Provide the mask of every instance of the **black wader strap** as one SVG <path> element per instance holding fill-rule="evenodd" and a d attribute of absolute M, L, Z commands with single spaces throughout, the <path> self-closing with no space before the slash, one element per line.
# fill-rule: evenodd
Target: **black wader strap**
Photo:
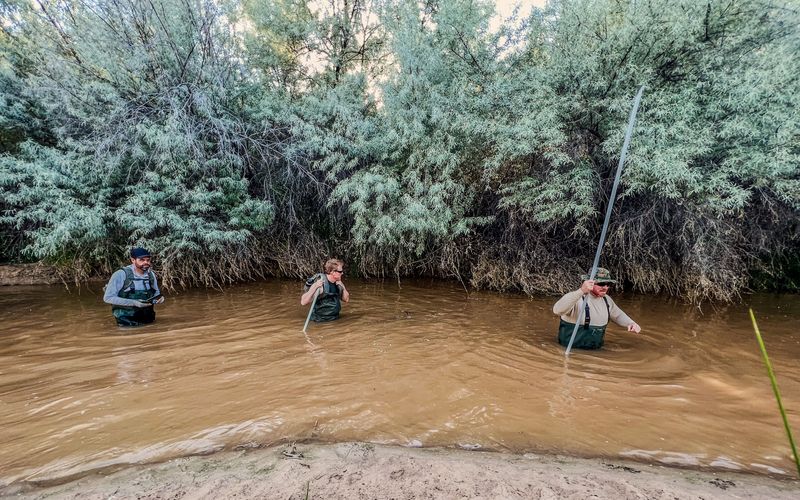
<path fill-rule="evenodd" d="M 127 267 L 120 268 L 124 271 L 125 275 L 125 280 L 121 289 L 120 292 L 127 290 L 133 285 L 134 276 L 132 270 Z M 131 291 L 132 291 L 136 288 L 132 288 Z"/>
<path fill-rule="evenodd" d="M 154 273 L 150 270 L 147 271 L 147 278 L 146 282 L 143 278 L 136 278 L 131 268 L 127 266 L 121 268 L 125 273 L 126 277 L 123 286 L 120 291 L 123 291 L 127 289 L 132 285 L 134 280 L 144 281 L 150 286 L 145 286 L 145 291 L 151 291 L 155 289 L 154 282 Z M 135 287 L 131 290 L 131 291 L 135 290 Z"/>
<path fill-rule="evenodd" d="M 585 317 L 584 326 L 589 326 L 590 320 L 590 312 L 588 300 L 585 303 Z M 604 295 L 603 299 L 605 303 L 607 310 L 607 321 L 606 326 L 610 321 L 610 306 L 606 297 Z"/>
<path fill-rule="evenodd" d="M 590 310 L 588 300 L 587 298 L 585 301 L 585 317 L 584 326 L 589 326 L 590 322 Z"/>

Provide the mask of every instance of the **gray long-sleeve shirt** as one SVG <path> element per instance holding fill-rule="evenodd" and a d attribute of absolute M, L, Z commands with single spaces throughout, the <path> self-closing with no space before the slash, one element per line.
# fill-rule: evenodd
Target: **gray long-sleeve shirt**
<path fill-rule="evenodd" d="M 607 324 L 609 319 L 621 326 L 626 328 L 635 322 L 621 310 L 610 297 L 606 295 L 608 302 L 608 310 L 603 298 L 595 296 L 589 292 L 587 298 L 590 310 L 590 326 L 603 326 Z M 566 294 L 553 306 L 553 313 L 559 315 L 564 321 L 575 324 L 578 319 L 580 302 L 583 293 L 580 289 Z"/>
<path fill-rule="evenodd" d="M 118 296 L 124 285 L 126 274 L 122 268 L 113 273 L 105 289 L 103 300 L 108 304 L 127 307 L 135 307 L 139 300 L 122 298 Z M 136 290 L 146 290 L 149 286 L 149 282 L 138 280 L 134 280 L 133 284 Z M 157 280 L 153 274 L 153 288 L 155 292 L 153 295 L 156 295 L 160 293 Z M 133 265 L 126 266 L 132 270 L 136 277 L 147 277 L 147 274 L 143 275 L 137 273 Z"/>

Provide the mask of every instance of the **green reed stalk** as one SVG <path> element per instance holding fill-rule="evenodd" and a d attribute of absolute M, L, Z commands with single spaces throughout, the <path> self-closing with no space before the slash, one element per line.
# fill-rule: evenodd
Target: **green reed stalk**
<path fill-rule="evenodd" d="M 768 357 L 765 346 L 758 327 L 756 321 L 752 308 L 750 308 L 749 312 L 753 325 L 755 333 L 757 338 L 773 389 L 783 421 L 784 426 L 788 437 L 798 472 L 798 477 L 800 477 L 800 459 L 791 431 L 784 407 L 783 406 L 773 369 Z"/>

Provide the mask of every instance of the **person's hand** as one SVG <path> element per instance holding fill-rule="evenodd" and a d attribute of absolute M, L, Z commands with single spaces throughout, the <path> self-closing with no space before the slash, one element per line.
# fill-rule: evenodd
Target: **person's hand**
<path fill-rule="evenodd" d="M 150 302 L 145 302 L 137 300 L 135 300 L 133 306 L 137 308 L 144 308 L 149 307 L 153 304 L 148 303 Z"/>
<path fill-rule="evenodd" d="M 594 280 L 585 280 L 582 284 L 580 290 L 581 290 L 583 294 L 587 294 L 591 292 L 594 286 L 595 282 Z"/>
<path fill-rule="evenodd" d="M 323 280 L 317 280 L 311 288 L 316 293 L 323 288 L 324 285 Z"/>
<path fill-rule="evenodd" d="M 337 286 L 343 290 L 347 289 L 345 287 L 345 286 L 341 280 L 335 283 L 336 285 Z"/>
<path fill-rule="evenodd" d="M 160 296 L 155 302 L 152 303 L 157 304 L 161 304 L 165 301 L 165 297 L 164 296 Z"/>
<path fill-rule="evenodd" d="M 627 329 L 630 332 L 639 333 L 641 332 L 641 328 L 638 324 L 634 322 L 635 323 L 630 324 Z"/>

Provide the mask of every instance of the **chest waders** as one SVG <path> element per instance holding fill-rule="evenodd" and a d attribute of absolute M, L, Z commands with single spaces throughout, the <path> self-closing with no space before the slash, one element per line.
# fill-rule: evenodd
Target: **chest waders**
<path fill-rule="evenodd" d="M 139 277 L 135 275 L 132 269 L 128 267 L 121 268 L 125 273 L 125 281 L 122 288 L 118 293 L 118 297 L 137 300 L 146 301 L 155 296 L 155 279 L 152 271 L 148 271 L 146 277 Z M 137 326 L 152 323 L 155 319 L 155 314 L 153 306 L 143 308 L 129 307 L 113 305 L 112 312 L 120 326 Z M 137 289 L 136 282 L 142 283 L 141 289 Z"/>
<path fill-rule="evenodd" d="M 573 345 L 574 348 L 587 349 L 599 349 L 603 346 L 604 340 L 604 336 L 610 317 L 610 307 L 607 298 L 603 297 L 607 309 L 608 317 L 606 325 L 600 326 L 589 326 L 590 318 L 588 300 L 585 305 L 585 317 L 584 324 L 578 328 Z M 561 319 L 558 334 L 558 341 L 562 346 L 568 346 L 571 336 L 576 325 Z"/>
<path fill-rule="evenodd" d="M 340 297 L 341 291 L 338 286 L 330 282 L 325 274 L 317 274 L 307 281 L 305 290 L 307 291 L 312 284 L 320 277 L 323 281 L 323 288 L 317 299 L 310 319 L 317 322 L 324 322 L 338 319 L 341 308 L 341 301 Z"/>

